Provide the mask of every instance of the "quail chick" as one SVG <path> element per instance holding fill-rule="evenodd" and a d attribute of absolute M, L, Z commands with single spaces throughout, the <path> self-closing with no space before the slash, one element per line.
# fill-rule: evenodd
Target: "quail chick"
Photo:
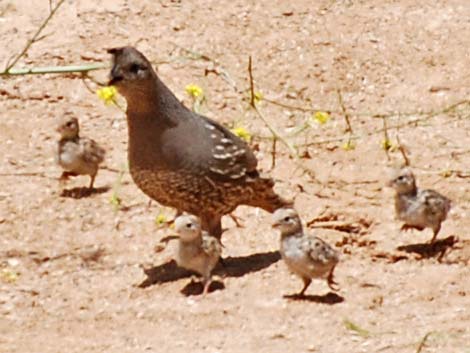
<path fill-rule="evenodd" d="M 210 235 L 206 232 L 202 231 L 200 221 L 196 216 L 190 215 L 183 215 L 175 218 L 175 229 L 179 236 L 179 241 L 176 259 L 178 265 L 189 270 L 197 272 L 202 276 L 204 288 L 203 292 L 204 296 L 208 291 L 211 281 L 211 272 L 218 262 L 221 255 L 222 249 L 221 245 L 218 239 Z"/>
<path fill-rule="evenodd" d="M 133 47 L 123 47 L 107 50 L 113 57 L 110 85 L 114 85 L 127 100 L 128 146 L 128 156 L 130 173 L 137 186 L 150 197 L 163 205 L 175 208 L 180 212 L 186 212 L 198 216 L 201 220 L 202 228 L 214 236 L 220 239 L 222 233 L 221 220 L 222 216 L 230 213 L 240 204 L 261 208 L 272 213 L 278 208 L 291 204 L 277 195 L 273 190 L 274 182 L 271 178 L 261 177 L 257 169 L 257 160 L 251 149 L 244 141 L 216 122 L 193 112 L 184 106 L 158 77 L 147 58 Z"/>
<path fill-rule="evenodd" d="M 94 140 L 79 136 L 79 124 L 77 118 L 73 117 L 65 117 L 60 123 L 57 129 L 61 136 L 58 143 L 57 156 L 58 163 L 64 170 L 60 178 L 63 182 L 71 176 L 84 175 L 89 175 L 91 179 L 89 185 L 89 189 L 93 188 L 94 181 L 98 171 L 99 165 L 104 160 L 105 152 Z"/>
<path fill-rule="evenodd" d="M 444 196 L 433 190 L 423 190 L 417 188 L 415 176 L 409 168 L 403 168 L 398 170 L 389 182 L 389 185 L 393 187 L 396 191 L 395 200 L 395 209 L 397 218 L 404 222 L 402 230 L 414 229 L 421 230 L 428 228 L 432 228 L 433 232 L 433 236 L 430 243 L 433 244 L 441 228 L 441 224 L 446 218 L 451 206 L 451 201 Z"/>
<path fill-rule="evenodd" d="M 282 208 L 275 211 L 273 217 L 273 228 L 279 229 L 281 233 L 280 246 L 280 252 L 283 259 L 288 266 L 289 270 L 301 278 L 304 282 L 304 286 L 298 295 L 303 297 L 306 290 L 314 278 L 326 278 L 328 286 L 333 290 L 337 290 L 336 283 L 333 278 L 334 269 L 339 260 L 339 253 L 328 244 L 321 239 L 311 234 L 305 234 L 298 214 L 293 208 Z"/>

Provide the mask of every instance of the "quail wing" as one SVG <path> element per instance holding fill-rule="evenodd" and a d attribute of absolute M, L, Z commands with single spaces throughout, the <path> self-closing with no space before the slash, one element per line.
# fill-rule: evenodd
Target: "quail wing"
<path fill-rule="evenodd" d="M 210 133 L 210 137 L 212 141 L 212 157 L 209 162 L 209 171 L 218 179 L 228 179 L 234 180 L 242 178 L 247 175 L 252 176 L 257 176 L 257 160 L 247 143 L 222 126 L 214 122 L 203 116 L 198 116 L 203 122 Z"/>

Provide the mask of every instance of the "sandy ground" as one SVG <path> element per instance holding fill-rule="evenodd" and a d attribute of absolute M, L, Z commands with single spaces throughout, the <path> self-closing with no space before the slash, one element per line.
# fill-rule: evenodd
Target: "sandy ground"
<path fill-rule="evenodd" d="M 252 133 L 261 168 L 277 180 L 276 188 L 283 196 L 295 198 L 297 208 L 313 232 L 337 247 L 343 255 L 335 275 L 342 288 L 333 294 L 323 282 L 312 283 L 306 300 L 296 301 L 282 297 L 300 290 L 302 282 L 290 274 L 278 256 L 278 234 L 270 228 L 271 216 L 260 210 L 241 207 L 234 213 L 241 218 L 245 228 L 237 228 L 230 218 L 224 219 L 225 268 L 218 269 L 213 291 L 205 298 L 195 294 L 199 288 L 171 261 L 174 244 L 157 253 L 155 247 L 171 230 L 157 227 L 155 220 L 160 213 L 172 217 L 172 211 L 153 203 L 134 185 L 126 171 L 127 130 L 124 113 L 115 106 L 105 106 L 85 84 L 96 90 L 95 83 L 72 74 L 1 78 L 0 103 L 0 352 L 8 352 L 366 352 L 470 352 L 470 200 L 469 191 L 470 139 L 469 100 L 470 86 L 470 3 L 466 0 L 439 0 L 427 3 L 410 0 L 361 1 L 181 1 L 103 0 L 66 1 L 44 31 L 47 36 L 31 48 L 17 67 L 83 64 L 109 61 L 105 48 L 134 44 L 158 65 L 159 75 L 184 103 L 191 104 L 184 87 L 191 82 L 203 87 L 207 98 L 202 113 L 229 126 L 243 126 Z M 453 209 L 442 229 L 435 250 L 426 245 L 432 231 L 402 233 L 393 213 L 393 192 L 385 187 L 388 168 L 403 162 L 401 154 L 392 148 L 388 156 L 382 148 L 384 120 L 379 115 L 384 114 L 391 144 L 397 145 L 397 135 L 406 149 L 421 186 L 436 189 L 453 200 Z M 61 174 L 52 157 L 57 141 L 56 122 L 66 111 L 80 118 L 83 134 L 95 139 L 107 149 L 106 165 L 96 179 L 97 192 L 82 198 L 73 197 L 89 180 L 82 176 L 71 181 L 63 194 L 56 178 Z M 3 66 L 12 54 L 19 52 L 49 12 L 48 1 L 0 0 L 0 62 Z M 271 170 L 272 152 L 269 130 L 248 106 L 248 55 L 252 56 L 256 90 L 264 95 L 258 109 L 302 154 L 299 167 L 280 142 L 277 149 L 275 167 Z M 336 90 L 340 91 L 351 122 L 354 150 L 342 149 L 349 136 Z M 316 110 L 331 112 L 331 119 L 322 126 L 310 118 Z M 95 80 L 106 81 L 107 69 L 91 73 Z M 110 202 L 119 196 L 120 206 Z M 296 133 L 309 120 L 309 127 Z M 442 249 L 448 250 L 438 262 Z"/>

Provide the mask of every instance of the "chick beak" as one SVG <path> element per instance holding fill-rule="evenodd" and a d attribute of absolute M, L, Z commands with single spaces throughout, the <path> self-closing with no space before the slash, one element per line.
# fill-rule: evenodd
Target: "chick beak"
<path fill-rule="evenodd" d="M 281 223 L 277 221 L 272 224 L 272 228 L 276 229 L 280 227 L 281 225 Z"/>

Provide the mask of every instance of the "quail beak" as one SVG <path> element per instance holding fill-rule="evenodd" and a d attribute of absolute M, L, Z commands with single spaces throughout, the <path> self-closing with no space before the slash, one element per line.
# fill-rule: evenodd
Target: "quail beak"
<path fill-rule="evenodd" d="M 116 62 L 116 57 L 122 52 L 122 48 L 110 48 L 112 49 L 107 49 L 107 53 L 111 54 L 113 56 L 112 61 L 113 59 L 113 66 L 110 73 L 110 79 L 108 85 L 115 85 L 119 82 L 123 80 L 123 78 L 122 71 L 120 67 Z"/>
<path fill-rule="evenodd" d="M 108 83 L 109 86 L 117 85 L 120 81 L 121 82 L 124 78 L 118 65 L 115 64 L 112 69 L 110 75 L 110 79 Z"/>

